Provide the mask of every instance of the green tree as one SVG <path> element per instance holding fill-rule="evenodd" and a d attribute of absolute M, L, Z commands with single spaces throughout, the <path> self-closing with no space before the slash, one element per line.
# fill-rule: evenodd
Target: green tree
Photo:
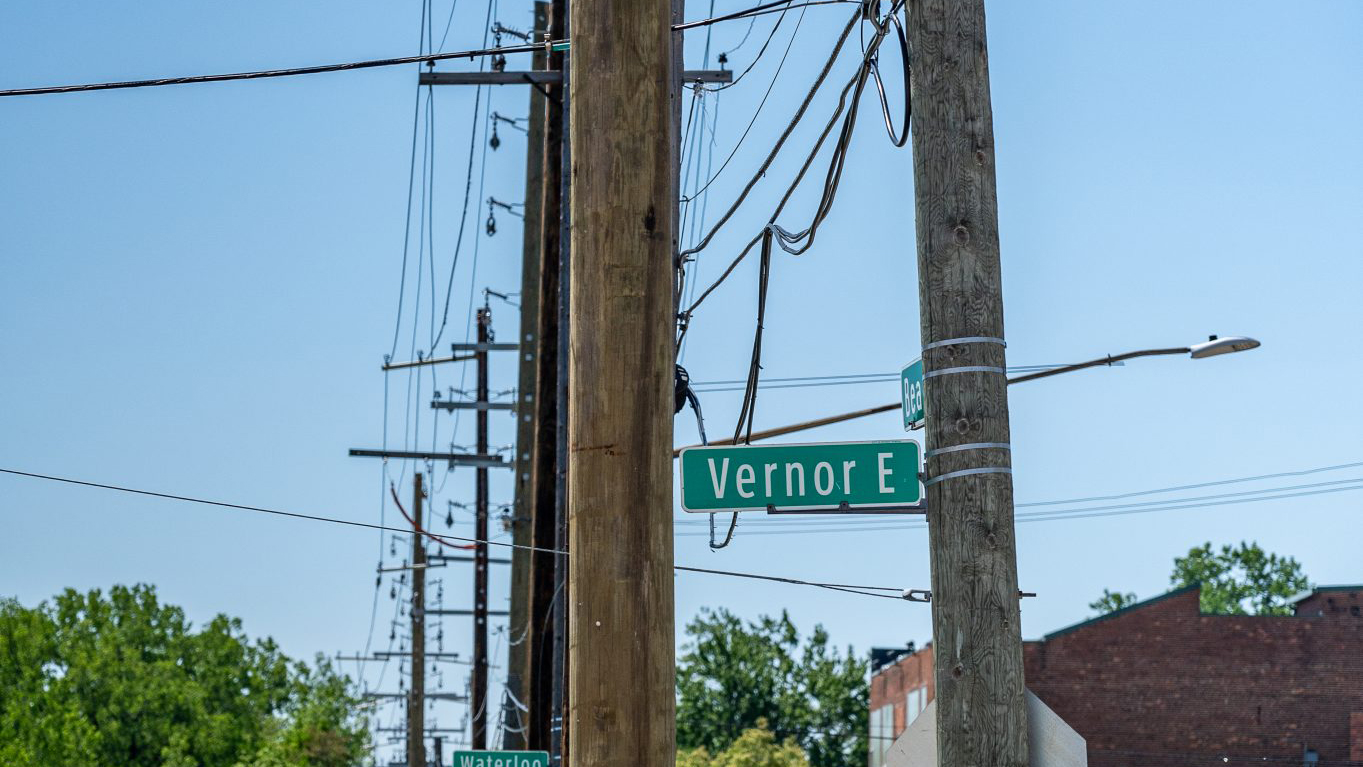
<path fill-rule="evenodd" d="M 1295 559 L 1265 552 L 1258 544 L 1242 542 L 1238 547 L 1223 545 L 1219 551 L 1214 552 L 1210 543 L 1192 548 L 1186 556 L 1176 558 L 1171 583 L 1177 587 L 1201 584 L 1200 606 L 1203 613 L 1233 615 L 1291 615 L 1292 608 L 1287 599 L 1311 587 L 1300 565 Z"/>
<path fill-rule="evenodd" d="M 249 641 L 238 620 L 219 615 L 195 631 L 180 608 L 159 603 L 152 587 L 142 585 L 81 593 L 69 589 L 39 606 L 27 609 L 14 600 L 0 600 L 0 764 L 22 767 L 65 764 L 93 767 L 233 767 L 275 753 L 280 759 L 269 763 L 294 767 L 348 767 L 359 764 L 367 744 L 366 728 L 349 693 L 349 683 L 323 661 L 312 668 L 285 657 L 270 639 Z"/>
<path fill-rule="evenodd" d="M 728 747 L 712 756 L 705 747 L 682 750 L 677 755 L 676 767 L 809 767 L 809 761 L 799 746 L 791 739 L 778 743 L 775 736 L 768 727 L 768 723 L 764 719 L 758 721 L 758 726 L 746 730 Z"/>
<path fill-rule="evenodd" d="M 1133 604 L 1137 601 L 1136 595 L 1130 592 L 1124 593 L 1104 589 L 1102 596 L 1089 604 L 1090 608 L 1102 615 L 1117 611 Z"/>
<path fill-rule="evenodd" d="M 1203 613 L 1222 615 L 1291 615 L 1292 608 L 1287 599 L 1311 587 L 1300 565 L 1295 559 L 1265 552 L 1258 544 L 1241 542 L 1237 548 L 1226 544 L 1215 552 L 1210 542 L 1192 548 L 1186 556 L 1175 557 L 1171 583 L 1179 588 L 1200 584 L 1200 608 Z M 1103 595 L 1089 606 L 1101 614 L 1106 614 L 1133 604 L 1137 600 L 1134 593 L 1115 593 L 1105 588 Z"/>
<path fill-rule="evenodd" d="M 678 663 L 677 734 L 679 749 L 705 748 L 708 753 L 720 754 L 763 721 L 777 742 L 793 741 L 807 756 L 811 767 L 859 767 L 866 763 L 869 694 L 866 663 L 856 657 L 850 646 L 844 655 L 829 646 L 828 633 L 818 625 L 804 643 L 786 613 L 777 618 L 765 616 L 747 624 L 725 610 L 705 610 L 685 628 L 689 640 Z"/>

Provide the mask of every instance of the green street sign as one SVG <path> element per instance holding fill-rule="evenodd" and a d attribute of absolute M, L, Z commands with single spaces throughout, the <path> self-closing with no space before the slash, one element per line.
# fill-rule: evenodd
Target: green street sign
<path fill-rule="evenodd" d="M 688 512 L 744 511 L 749 510 L 784 511 L 843 511 L 904 510 L 920 506 L 922 498 L 919 476 L 921 451 L 917 441 L 898 441 L 694 447 L 681 450 L 681 508 Z"/>
<path fill-rule="evenodd" d="M 549 763 L 549 754 L 545 751 L 454 751 L 453 756 L 453 767 L 547 767 Z"/>
<path fill-rule="evenodd" d="M 920 359 L 911 363 L 901 370 L 901 389 L 902 411 L 905 431 L 922 428 L 925 422 L 924 379 L 923 363 Z"/>

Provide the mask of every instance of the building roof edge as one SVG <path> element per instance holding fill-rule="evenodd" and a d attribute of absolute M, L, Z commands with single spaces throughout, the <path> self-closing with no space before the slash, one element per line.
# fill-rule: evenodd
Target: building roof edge
<path fill-rule="evenodd" d="M 1046 634 L 1041 639 L 1036 641 L 1044 642 L 1056 637 L 1070 633 L 1081 628 L 1144 608 L 1161 601 L 1193 591 L 1200 590 L 1200 583 L 1194 583 L 1135 603 L 1114 611 L 1082 621 Z"/>

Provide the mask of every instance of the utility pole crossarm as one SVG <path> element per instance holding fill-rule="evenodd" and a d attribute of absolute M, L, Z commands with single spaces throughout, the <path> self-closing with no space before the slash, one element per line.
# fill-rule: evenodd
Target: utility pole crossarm
<path fill-rule="evenodd" d="M 452 466 L 463 466 L 497 468 L 509 468 L 512 464 L 504 460 L 499 455 L 416 451 L 378 450 L 373 449 L 350 449 L 349 455 L 353 457 L 373 457 L 447 462 Z"/>
<path fill-rule="evenodd" d="M 419 74 L 419 85 L 504 85 L 527 84 L 541 85 L 562 83 L 562 72 L 547 70 L 527 71 L 479 72 L 440 72 L 424 71 Z M 690 70 L 682 73 L 683 83 L 727 84 L 733 82 L 733 72 L 729 70 Z"/>
<path fill-rule="evenodd" d="M 432 409 L 442 409 L 450 411 L 459 410 L 475 410 L 479 411 L 498 410 L 514 410 L 514 403 L 504 402 L 470 401 L 434 400 L 430 403 Z"/>

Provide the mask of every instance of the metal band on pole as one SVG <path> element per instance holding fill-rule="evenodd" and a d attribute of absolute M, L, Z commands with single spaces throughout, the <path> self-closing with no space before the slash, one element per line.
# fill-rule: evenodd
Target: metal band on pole
<path fill-rule="evenodd" d="M 961 366 L 959 367 L 945 368 L 925 373 L 925 378 L 930 378 L 949 374 L 982 372 L 997 373 L 1002 375 L 1006 375 L 1006 369 L 1002 367 L 990 366 Z"/>
<path fill-rule="evenodd" d="M 941 340 L 931 343 L 923 347 L 922 351 L 927 351 L 936 348 L 953 345 L 957 345 L 971 343 L 991 343 L 1006 347 L 1006 343 L 1003 338 L 979 336 L 973 336 Z"/>
<path fill-rule="evenodd" d="M 945 447 L 927 451 L 924 457 L 931 458 L 942 454 L 968 450 L 987 449 L 997 449 L 1010 450 L 1010 443 L 992 442 L 990 443 L 971 443 Z"/>
<path fill-rule="evenodd" d="M 925 486 L 929 486 L 948 479 L 971 475 L 988 474 L 1012 474 L 1011 468 L 1003 467 L 989 467 L 987 468 L 977 468 L 960 470 L 946 473 L 924 480 Z"/>

